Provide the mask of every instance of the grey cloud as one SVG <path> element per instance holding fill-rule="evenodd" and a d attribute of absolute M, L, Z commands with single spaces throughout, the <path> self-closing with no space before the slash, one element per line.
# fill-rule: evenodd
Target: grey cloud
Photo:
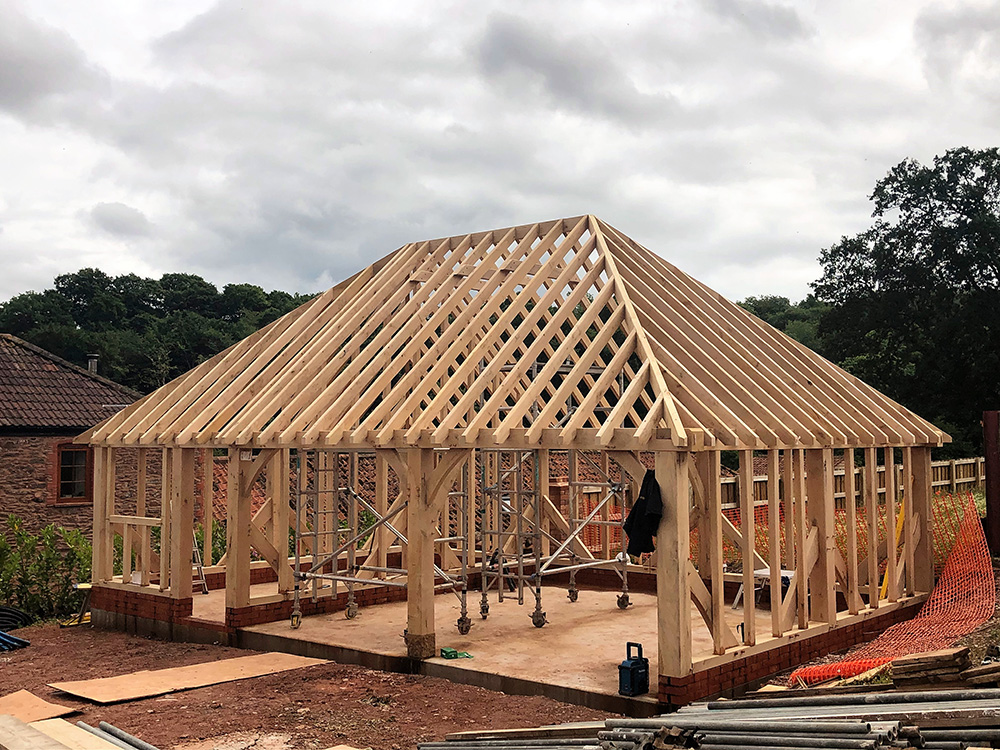
<path fill-rule="evenodd" d="M 101 71 L 89 63 L 83 51 L 73 39 L 64 32 L 33 20 L 10 4 L 0 3 L 0 110 L 26 120 L 61 120 L 69 113 L 89 106 L 88 101 L 106 85 L 106 78 Z"/>
<path fill-rule="evenodd" d="M 130 238 L 150 235 L 153 226 L 144 213 L 135 208 L 119 202 L 102 202 L 92 206 L 88 216 L 95 226 L 107 233 L 123 238 Z"/>
<path fill-rule="evenodd" d="M 600 115 L 632 128 L 651 128 L 664 125 L 680 108 L 673 95 L 662 92 L 648 93 L 641 91 L 599 38 L 586 35 L 560 40 L 551 26 L 545 27 L 511 15 L 495 14 L 489 18 L 486 29 L 475 50 L 480 68 L 488 80 L 506 83 L 512 108 L 529 104 L 534 92 L 542 93 L 556 106 L 585 115 Z"/>
<path fill-rule="evenodd" d="M 887 168 L 944 130 L 920 89 L 891 69 L 844 59 L 842 25 L 823 20 L 823 10 L 729 0 L 706 3 L 496 2 L 483 5 L 353 4 L 308 0 L 290 5 L 223 0 L 152 41 L 132 73 L 105 81 L 68 35 L 37 25 L 59 54 L 42 56 L 54 70 L 20 106 L 34 115 L 61 113 L 53 143 L 70 129 L 95 150 L 92 163 L 81 158 L 79 195 L 144 196 L 142 205 L 156 206 L 156 225 L 127 205 L 105 204 L 85 212 L 86 228 L 140 241 L 113 244 L 94 230 L 89 238 L 96 257 L 110 246 L 145 270 L 197 272 L 220 284 L 243 281 L 304 292 L 343 277 L 408 241 L 592 212 L 698 275 L 728 263 L 762 263 L 782 253 L 813 261 L 818 250 L 869 217 L 865 195 Z M 36 215 L 59 216 L 61 202 L 18 206 L 9 235 L 28 246 L 52 247 L 66 225 Z M 855 40 L 878 64 L 878 40 Z M 66 212 L 73 228 L 81 229 L 75 207 Z M 64 175 L 55 159 L 46 174 Z M 0 87 L 0 109 L 10 108 Z M 89 44 L 103 39 L 90 29 Z"/>
<path fill-rule="evenodd" d="M 719 16 L 740 25 L 758 37 L 782 39 L 793 39 L 807 36 L 810 32 L 794 8 L 753 0 L 709 0 L 706 6 Z"/>
<path fill-rule="evenodd" d="M 997 73 L 997 58 L 1000 51 L 997 41 L 997 33 L 1000 28 L 1000 5 L 994 4 L 987 6 L 958 5 L 949 7 L 931 6 L 923 11 L 915 22 L 914 35 L 923 55 L 925 73 L 932 83 L 947 85 L 964 75 L 967 66 L 986 70 L 995 84 Z"/>

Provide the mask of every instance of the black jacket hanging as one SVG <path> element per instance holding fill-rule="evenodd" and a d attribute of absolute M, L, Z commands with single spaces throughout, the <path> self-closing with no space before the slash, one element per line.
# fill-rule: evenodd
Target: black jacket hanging
<path fill-rule="evenodd" d="M 625 532 L 628 537 L 628 542 L 626 550 L 629 555 L 636 556 L 654 551 L 653 537 L 656 536 L 663 510 L 659 487 L 653 470 L 647 470 L 644 476 L 638 496 L 623 526 Z"/>

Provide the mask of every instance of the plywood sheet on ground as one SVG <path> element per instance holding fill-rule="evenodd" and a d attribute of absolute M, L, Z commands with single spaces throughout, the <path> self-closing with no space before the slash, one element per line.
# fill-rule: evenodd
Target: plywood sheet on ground
<path fill-rule="evenodd" d="M 34 728 L 72 750 L 118 750 L 118 746 L 107 741 L 66 720 L 56 718 L 30 723 Z"/>
<path fill-rule="evenodd" d="M 12 716 L 26 723 L 49 719 L 73 713 L 78 709 L 50 703 L 26 690 L 20 690 L 0 698 L 0 713 Z"/>
<path fill-rule="evenodd" d="M 325 663 L 325 660 L 303 657 L 290 654 L 273 652 L 263 654 L 209 662 L 182 667 L 151 671 L 146 670 L 109 678 L 59 683 L 51 683 L 51 687 L 94 702 L 103 704 L 122 702 L 275 673 Z"/>

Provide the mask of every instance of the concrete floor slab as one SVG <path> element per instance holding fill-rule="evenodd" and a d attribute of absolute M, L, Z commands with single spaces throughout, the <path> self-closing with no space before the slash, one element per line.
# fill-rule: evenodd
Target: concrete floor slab
<path fill-rule="evenodd" d="M 465 671 L 505 678 L 511 682 L 540 683 L 567 691 L 618 697 L 618 666 L 626 656 L 626 642 L 640 642 L 650 663 L 651 680 L 655 683 L 657 650 L 656 597 L 649 594 L 631 593 L 632 606 L 625 610 L 617 609 L 617 591 L 581 590 L 578 601 L 570 603 L 563 588 L 545 587 L 542 605 L 549 623 L 542 628 L 532 626 L 533 596 L 527 595 L 523 606 L 512 597 L 498 603 L 495 592 L 491 593 L 489 616 L 484 620 L 479 617 L 479 593 L 470 596 L 468 609 L 474 625 L 468 635 L 460 635 L 455 624 L 460 614 L 459 602 L 452 594 L 435 597 L 437 645 L 471 653 L 472 659 L 445 660 L 438 656 L 425 662 L 425 672 L 457 676 L 461 681 L 488 685 L 468 674 L 464 680 L 456 672 Z M 342 612 L 304 617 L 300 629 L 292 630 L 286 620 L 243 628 L 243 632 L 326 646 L 384 657 L 367 663 L 391 668 L 405 659 L 406 602 L 362 608 L 355 619 L 349 621 Z M 693 652 L 696 658 L 712 654 L 712 640 L 698 612 L 692 607 Z M 726 607 L 726 618 L 733 627 L 742 620 L 742 610 Z"/>

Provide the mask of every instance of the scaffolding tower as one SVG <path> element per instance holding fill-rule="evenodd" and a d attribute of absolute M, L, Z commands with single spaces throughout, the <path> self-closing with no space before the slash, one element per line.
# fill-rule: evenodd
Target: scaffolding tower
<path fill-rule="evenodd" d="M 358 585 L 405 588 L 407 584 L 405 514 L 407 502 L 401 497 L 382 510 L 369 500 L 374 488 L 363 486 L 358 466 L 363 457 L 374 458 L 374 452 L 322 450 L 296 450 L 295 497 L 294 579 L 292 627 L 297 628 L 301 621 L 301 599 L 306 594 L 314 602 L 323 596 L 337 596 L 339 584 L 345 585 L 347 596 L 345 616 L 351 620 L 359 613 L 356 594 Z M 469 467 L 466 463 L 442 513 L 440 528 L 444 533 L 435 540 L 442 554 L 442 565 L 434 565 L 436 580 L 435 589 L 453 591 L 460 601 L 461 613 L 456 625 L 462 634 L 468 633 L 472 625 L 467 610 L 470 558 L 473 553 L 471 511 L 474 489 Z M 365 553 L 375 534 L 390 535 L 391 543 L 399 547 L 401 566 L 379 565 Z"/>
<path fill-rule="evenodd" d="M 503 601 L 506 595 L 515 595 L 519 604 L 524 604 L 526 588 L 535 596 L 531 622 L 540 629 L 548 622 L 542 606 L 542 582 L 545 576 L 569 574 L 568 598 L 572 603 L 579 599 L 575 573 L 586 568 L 606 567 L 612 562 L 623 586 L 616 602 L 622 610 L 630 605 L 628 590 L 628 557 L 622 549 L 611 558 L 607 533 L 601 533 L 603 557 L 594 557 L 581 537 L 588 527 L 622 527 L 627 514 L 627 493 L 625 481 L 611 476 L 608 467 L 597 463 L 584 452 L 568 451 L 569 475 L 569 515 L 567 528 L 557 537 L 544 521 L 550 501 L 539 489 L 548 483 L 549 451 L 525 450 L 480 450 L 480 468 L 482 479 L 482 501 L 477 512 L 477 540 L 480 553 L 481 617 L 487 619 L 489 612 L 489 592 L 495 589 L 498 601 Z M 583 482 L 578 480 L 578 453 L 598 473 L 599 479 Z M 601 490 L 599 500 L 582 504 L 580 496 L 584 488 Z M 618 519 L 611 520 L 608 510 L 613 505 L 619 507 Z"/>

